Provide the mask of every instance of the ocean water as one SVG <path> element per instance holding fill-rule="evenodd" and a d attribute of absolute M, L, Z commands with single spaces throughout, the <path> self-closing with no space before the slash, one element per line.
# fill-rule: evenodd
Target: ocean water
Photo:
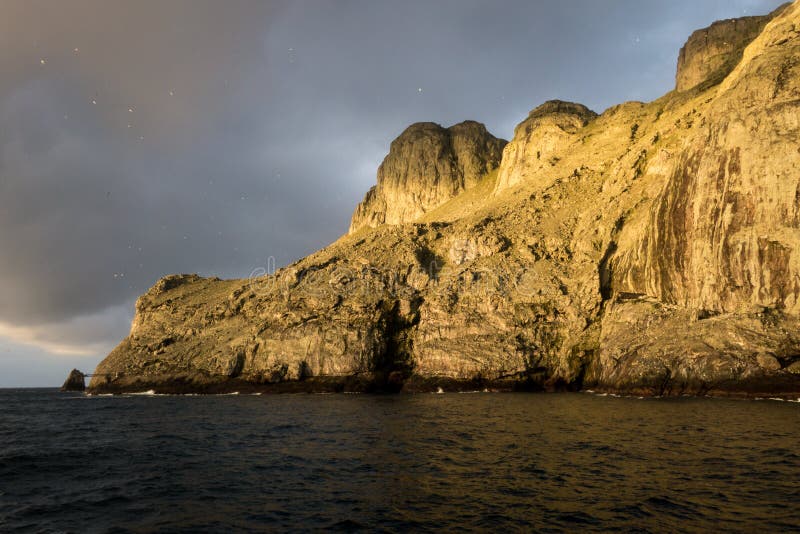
<path fill-rule="evenodd" d="M 428 394 L 385 396 L 358 395 L 162 396 L 90 397 L 47 390 L 0 390 L 0 531 L 65 532 L 219 532 L 336 530 L 401 532 L 449 529 L 575 531 L 620 529 L 642 531 L 787 531 L 800 529 L 800 403 L 706 399 L 643 399 L 604 397 L 587 394 Z"/>

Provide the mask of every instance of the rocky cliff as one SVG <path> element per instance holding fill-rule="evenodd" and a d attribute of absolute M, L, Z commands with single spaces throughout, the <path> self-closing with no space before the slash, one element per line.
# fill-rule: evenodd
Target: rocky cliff
<path fill-rule="evenodd" d="M 732 70 L 740 60 L 745 47 L 762 31 L 767 22 L 779 13 L 785 7 L 782 7 L 768 15 L 747 17 L 717 21 L 708 27 L 694 32 L 679 53 L 676 80 L 676 91 L 686 91 L 704 83 L 718 82 Z"/>
<path fill-rule="evenodd" d="M 494 173 L 502 143 L 473 122 L 447 129 L 431 124 L 414 125 L 394 142 L 378 176 L 378 183 L 355 213 L 350 235 L 268 277 L 224 281 L 188 275 L 166 277 L 138 300 L 131 334 L 100 364 L 89 388 L 94 391 L 153 389 L 166 391 L 285 390 L 423 390 L 433 388 L 590 389 L 645 394 L 800 395 L 800 5 L 793 3 L 745 32 L 736 60 L 722 73 L 713 65 L 719 39 L 734 41 L 727 32 L 707 31 L 708 52 L 696 43 L 684 48 L 681 61 L 689 91 L 674 91 L 651 103 L 625 102 L 598 115 L 581 105 L 554 101 L 536 108 L 517 128 Z M 725 28 L 753 27 L 751 22 L 727 23 Z"/>
<path fill-rule="evenodd" d="M 473 121 L 466 121 L 447 128 L 434 123 L 417 123 L 410 126 L 391 144 L 389 153 L 378 169 L 377 185 L 368 191 L 364 199 L 357 207 L 353 215 L 350 227 L 350 234 L 363 227 L 374 227 L 384 224 L 399 224 L 412 221 L 479 183 L 484 177 L 499 166 L 505 141 L 492 136 L 481 123 Z"/>

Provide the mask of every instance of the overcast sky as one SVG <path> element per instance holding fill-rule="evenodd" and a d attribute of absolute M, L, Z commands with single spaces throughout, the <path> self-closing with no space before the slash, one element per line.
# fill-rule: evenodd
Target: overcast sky
<path fill-rule="evenodd" d="M 322 247 L 346 232 L 352 209 L 375 180 L 375 172 L 392 139 L 413 121 L 434 121 L 447 126 L 471 118 L 485 123 L 491 132 L 506 139 L 530 109 L 551 98 L 578 101 L 598 111 L 627 100 L 653 100 L 672 88 L 678 50 L 691 32 L 717 19 L 769 12 L 781 0 L 732 0 L 372 1 L 217 1 L 0 0 L 0 387 L 59 385 L 73 366 L 89 372 L 128 331 L 135 298 L 166 273 L 190 272 L 225 277 L 245 277 L 274 257 L 280 266 Z"/>

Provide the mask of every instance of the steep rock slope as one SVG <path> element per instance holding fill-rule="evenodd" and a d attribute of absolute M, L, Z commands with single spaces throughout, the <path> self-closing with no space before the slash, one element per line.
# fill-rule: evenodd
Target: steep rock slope
<path fill-rule="evenodd" d="M 762 31 L 767 22 L 779 13 L 786 6 L 783 6 L 769 15 L 748 17 L 718 21 L 706 28 L 695 31 L 681 50 L 679 54 L 676 78 L 676 89 L 681 92 L 691 89 L 704 82 L 717 80 L 717 82 L 731 71 L 741 58 L 745 47 Z"/>
<path fill-rule="evenodd" d="M 536 109 L 516 130 L 494 182 L 484 181 L 410 221 L 410 212 L 389 223 L 348 235 L 319 252 L 264 278 L 224 281 L 185 275 L 165 278 L 139 299 L 131 333 L 100 365 L 90 387 L 94 392 L 149 388 L 167 391 L 213 391 L 252 388 L 314 390 L 318 389 L 537 388 L 589 388 L 645 394 L 713 393 L 797 396 L 800 392 L 800 328 L 798 320 L 800 174 L 800 7 L 796 2 L 780 11 L 742 52 L 741 60 L 720 83 L 672 93 L 648 104 L 632 102 L 611 108 L 598 116 L 581 105 L 552 101 Z M 485 191 L 478 200 L 471 191 Z"/>
<path fill-rule="evenodd" d="M 477 184 L 484 176 L 498 167 L 506 141 L 492 136 L 486 129 L 484 125 L 474 121 L 466 121 L 446 128 L 434 123 L 417 123 L 410 126 L 396 139 L 391 143 L 390 151 L 378 169 L 376 186 L 371 188 L 354 212 L 350 228 L 350 234 L 363 227 L 373 227 L 383 224 L 398 224 L 415 220 L 422 215 Z"/>

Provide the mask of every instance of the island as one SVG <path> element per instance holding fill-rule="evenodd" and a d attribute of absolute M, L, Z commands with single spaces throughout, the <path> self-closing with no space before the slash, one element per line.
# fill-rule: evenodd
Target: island
<path fill-rule="evenodd" d="M 624 102 L 599 114 L 578 103 L 551 101 L 539 105 L 517 126 L 509 143 L 492 135 L 479 122 L 467 121 L 447 127 L 431 122 L 412 124 L 395 139 L 377 173 L 377 183 L 355 209 L 348 233 L 324 249 L 272 273 L 266 266 L 248 279 L 224 280 L 189 274 L 166 276 L 138 299 L 130 334 L 93 371 L 89 393 L 118 393 L 149 390 L 161 393 L 333 391 L 588 390 L 640 395 L 800 396 L 800 4 L 793 2 L 765 16 L 720 21 L 691 35 L 679 54 L 675 89 L 653 102 Z"/>

